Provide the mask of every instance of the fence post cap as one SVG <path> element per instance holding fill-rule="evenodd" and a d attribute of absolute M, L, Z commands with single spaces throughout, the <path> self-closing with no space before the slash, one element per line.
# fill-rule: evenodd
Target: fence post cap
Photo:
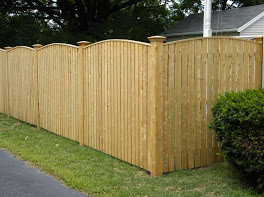
<path fill-rule="evenodd" d="M 35 44 L 33 45 L 32 45 L 34 49 L 38 49 L 44 46 L 40 44 Z"/>
<path fill-rule="evenodd" d="M 162 42 L 167 38 L 163 36 L 150 36 L 152 37 L 148 37 L 148 40 L 151 42 Z"/>
<path fill-rule="evenodd" d="M 92 42 L 86 41 L 80 41 L 76 43 L 78 44 L 78 45 L 83 47 L 87 46 Z"/>
<path fill-rule="evenodd" d="M 7 51 L 12 49 L 12 47 L 8 46 L 3 48 Z"/>
<path fill-rule="evenodd" d="M 254 37 L 254 40 L 258 43 L 262 43 L 263 41 L 264 36 L 260 36 L 258 37 Z"/>

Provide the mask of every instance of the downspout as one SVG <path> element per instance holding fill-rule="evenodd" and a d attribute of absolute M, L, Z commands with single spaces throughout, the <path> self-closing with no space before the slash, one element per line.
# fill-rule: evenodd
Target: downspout
<path fill-rule="evenodd" d="M 212 1 L 210 0 L 205 0 L 204 11 L 204 22 L 203 26 L 204 28 L 203 33 L 203 37 L 212 37 L 211 21 L 212 13 Z"/>

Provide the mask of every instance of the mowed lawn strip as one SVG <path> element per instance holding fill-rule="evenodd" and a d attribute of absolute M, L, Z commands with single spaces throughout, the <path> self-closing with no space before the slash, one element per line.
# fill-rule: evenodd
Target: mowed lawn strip
<path fill-rule="evenodd" d="M 25 161 L 30 165 L 36 167 L 60 180 L 63 184 L 82 192 L 90 196 L 189 196 L 256 196 L 258 195 L 248 188 L 244 187 L 234 175 L 230 166 L 226 163 L 216 164 L 210 167 L 186 170 L 181 170 L 163 175 L 162 177 L 155 178 L 151 178 L 148 172 L 86 146 L 81 147 L 77 142 L 61 137 L 42 129 L 38 130 L 33 126 L 22 122 L 13 118 L 7 118 L 6 115 L 0 114 L 0 147 L 15 155 L 16 157 Z"/>

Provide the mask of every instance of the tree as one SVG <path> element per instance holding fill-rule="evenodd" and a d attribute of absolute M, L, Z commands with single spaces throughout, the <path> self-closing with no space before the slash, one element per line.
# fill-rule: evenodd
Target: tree
<path fill-rule="evenodd" d="M 213 4 L 213 8 L 214 10 L 218 10 L 220 8 L 223 10 L 233 9 L 239 7 L 246 7 L 255 5 L 259 5 L 264 3 L 264 0 L 232 0 L 234 1 L 222 0 L 220 1 L 221 5 L 222 6 L 219 6 L 219 2 L 218 0 L 214 0 Z"/>
<path fill-rule="evenodd" d="M 11 45 L 31 45 L 39 42 L 43 44 L 51 42 L 65 42 L 74 44 L 78 41 L 83 40 L 87 40 L 92 42 L 110 38 L 122 38 L 146 41 L 148 36 L 157 35 L 173 24 L 192 13 L 202 12 L 203 9 L 202 0 L 107 0 L 2 0 L 0 3 L 0 22 L 1 28 L 0 37 L 0 46 Z M 232 1 L 222 0 L 222 8 L 219 7 L 219 0 L 214 0 L 213 8 L 216 10 L 223 9 L 231 9 L 237 7 L 261 4 L 264 0 L 236 0 Z"/>
<path fill-rule="evenodd" d="M 140 40 L 146 40 L 147 36 L 158 34 L 164 30 L 169 24 L 169 12 L 162 0 L 90 0 L 20 0 L 12 0 L 10 1 L 0 2 L 0 7 L 7 11 L 10 15 L 18 15 L 29 14 L 34 18 L 44 24 L 45 23 L 55 24 L 62 37 L 57 41 L 72 43 L 76 43 L 76 41 L 83 40 L 95 41 L 107 38 L 117 37 L 121 37 Z"/>
<path fill-rule="evenodd" d="M 233 9 L 239 7 L 245 7 L 250 6 L 263 4 L 264 2 L 264 0 L 219 0 L 212 0 L 213 5 L 212 6 L 213 10 L 217 10 L 221 9 L 224 10 Z M 176 8 L 178 5 L 179 7 L 179 9 L 183 11 L 188 15 L 188 14 L 202 12 L 203 10 L 202 1 L 205 1 L 203 0 L 181 0 L 177 1 L 173 0 L 173 4 L 177 4 Z"/>

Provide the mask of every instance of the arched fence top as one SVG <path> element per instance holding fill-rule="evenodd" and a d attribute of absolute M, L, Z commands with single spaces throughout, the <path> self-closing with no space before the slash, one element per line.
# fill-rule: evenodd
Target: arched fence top
<path fill-rule="evenodd" d="M 48 47 L 55 46 L 63 46 L 70 47 L 78 49 L 79 47 L 74 45 L 62 43 L 53 43 L 46 45 L 36 50 L 41 50 Z"/>
<path fill-rule="evenodd" d="M 123 39 L 107 39 L 109 40 L 105 40 L 94 43 L 89 45 L 85 47 L 84 48 L 84 49 L 95 45 L 100 44 L 107 42 L 124 42 L 138 44 L 149 46 L 151 45 L 148 43 L 138 41 Z"/>
<path fill-rule="evenodd" d="M 261 44 L 254 41 L 242 38 L 231 37 L 225 36 L 214 36 L 212 37 L 203 37 L 193 38 L 181 40 L 175 41 L 164 43 L 164 45 L 168 45 L 172 44 L 185 42 L 192 41 L 197 40 L 195 41 L 200 40 L 215 39 L 227 39 L 232 40 L 245 41 L 257 44 Z"/>
<path fill-rule="evenodd" d="M 7 52 L 5 50 L 1 49 L 0 50 L 2 52 Z"/>
<path fill-rule="evenodd" d="M 18 49 L 26 49 L 34 51 L 34 49 L 30 47 L 24 46 L 18 46 L 14 47 L 7 51 L 8 52 Z"/>

